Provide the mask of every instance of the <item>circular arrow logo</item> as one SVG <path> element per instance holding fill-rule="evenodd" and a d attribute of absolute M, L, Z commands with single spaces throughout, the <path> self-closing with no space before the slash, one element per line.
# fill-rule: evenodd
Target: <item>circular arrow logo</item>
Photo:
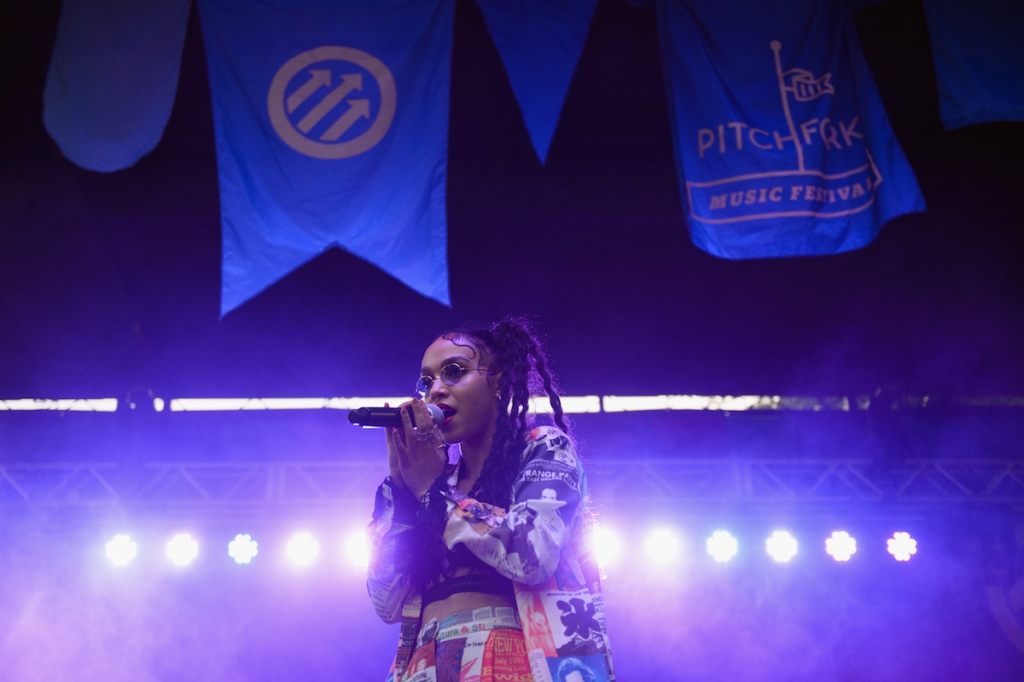
<path fill-rule="evenodd" d="M 379 59 L 357 49 L 337 46 L 324 46 L 297 55 L 285 63 L 276 73 L 268 92 L 267 109 L 273 128 L 287 145 L 302 154 L 321 159 L 337 159 L 353 157 L 370 149 L 382 139 L 390 127 L 396 110 L 396 89 L 392 73 Z"/>

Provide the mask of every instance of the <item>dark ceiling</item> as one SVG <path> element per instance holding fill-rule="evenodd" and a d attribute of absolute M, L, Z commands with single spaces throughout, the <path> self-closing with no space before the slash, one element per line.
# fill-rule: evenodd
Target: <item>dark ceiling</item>
<path fill-rule="evenodd" d="M 865 52 L 897 137 L 916 173 L 930 210 L 891 221 L 872 246 L 831 257 L 728 261 L 706 255 L 690 243 L 680 208 L 653 9 L 601 0 L 545 166 L 539 165 L 505 74 L 474 2 L 459 0 L 456 11 L 448 185 L 451 309 L 424 298 L 339 248 L 330 250 L 219 320 L 220 229 L 213 129 L 201 30 L 193 7 L 174 112 L 159 147 L 132 168 L 106 175 L 83 170 L 63 158 L 42 127 L 42 90 L 60 6 L 57 1 L 15 2 L 0 3 L 0 371 L 0 398 L 394 395 L 411 389 L 422 350 L 436 332 L 457 323 L 493 320 L 509 312 L 535 314 L 566 394 L 843 394 L 1018 395 L 1024 392 L 1024 192 L 1024 123 L 989 124 L 943 131 L 922 2 L 899 0 L 860 10 L 855 17 Z M 28 449 L 30 433 L 6 417 L 0 430 Z"/>

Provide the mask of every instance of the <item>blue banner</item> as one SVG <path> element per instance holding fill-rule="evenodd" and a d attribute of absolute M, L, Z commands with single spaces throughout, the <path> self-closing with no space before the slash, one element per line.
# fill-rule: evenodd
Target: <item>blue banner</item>
<path fill-rule="evenodd" d="M 682 198 L 692 239 L 698 247 L 716 256 L 732 259 L 832 254 L 862 247 L 873 240 L 885 222 L 901 214 L 924 210 L 924 202 L 913 173 L 894 138 L 860 48 L 852 22 L 840 3 L 829 0 L 794 0 L 784 3 L 722 3 L 715 0 L 657 0 L 658 24 Z"/>
<path fill-rule="evenodd" d="M 67 159 L 86 169 L 107 172 L 130 167 L 157 146 L 170 115 L 177 87 L 183 46 L 191 0 L 63 0 L 55 43 L 45 83 L 43 117 L 45 128 Z"/>
<path fill-rule="evenodd" d="M 1002 121 L 1024 121 L 1024 3 L 1019 0 L 929 0 L 924 3 L 938 85 L 941 117 L 945 128 L 949 130 L 973 124 Z"/>
<path fill-rule="evenodd" d="M 449 305 L 446 244 L 446 182 L 448 113 L 454 0 L 280 0 L 199 0 L 210 74 L 220 182 L 223 240 L 222 314 L 228 312 L 329 247 L 338 246 L 370 262 L 424 295 Z"/>
<path fill-rule="evenodd" d="M 477 0 L 490 34 L 508 75 L 535 150 L 542 164 L 546 159 L 572 77 L 580 57 L 598 0 Z"/>

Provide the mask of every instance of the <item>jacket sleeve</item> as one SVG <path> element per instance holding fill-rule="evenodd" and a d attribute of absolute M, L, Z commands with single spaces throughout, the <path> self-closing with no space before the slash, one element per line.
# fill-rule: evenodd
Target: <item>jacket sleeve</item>
<path fill-rule="evenodd" d="M 418 503 L 408 489 L 397 487 L 388 476 L 377 490 L 373 514 L 367 533 L 370 545 L 370 559 L 367 576 L 367 586 L 370 598 L 378 615 L 387 623 L 394 623 L 400 620 L 404 602 L 414 590 L 404 538 L 416 532 Z"/>
<path fill-rule="evenodd" d="M 552 576 L 559 564 L 562 552 L 570 539 L 580 505 L 583 473 L 571 441 L 565 433 L 553 427 L 538 427 L 530 433 L 520 472 L 515 482 L 512 508 L 507 511 L 469 498 L 461 501 L 449 516 L 444 531 L 445 545 L 451 549 L 461 542 L 475 555 L 506 577 L 527 585 L 539 585 Z"/>

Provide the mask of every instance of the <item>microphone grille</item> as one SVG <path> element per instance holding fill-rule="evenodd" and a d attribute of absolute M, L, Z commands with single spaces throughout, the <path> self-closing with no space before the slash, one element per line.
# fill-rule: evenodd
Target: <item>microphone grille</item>
<path fill-rule="evenodd" d="M 436 405 L 432 404 L 426 404 L 427 409 L 428 409 L 435 424 L 439 426 L 444 422 L 444 414 L 442 410 Z"/>

